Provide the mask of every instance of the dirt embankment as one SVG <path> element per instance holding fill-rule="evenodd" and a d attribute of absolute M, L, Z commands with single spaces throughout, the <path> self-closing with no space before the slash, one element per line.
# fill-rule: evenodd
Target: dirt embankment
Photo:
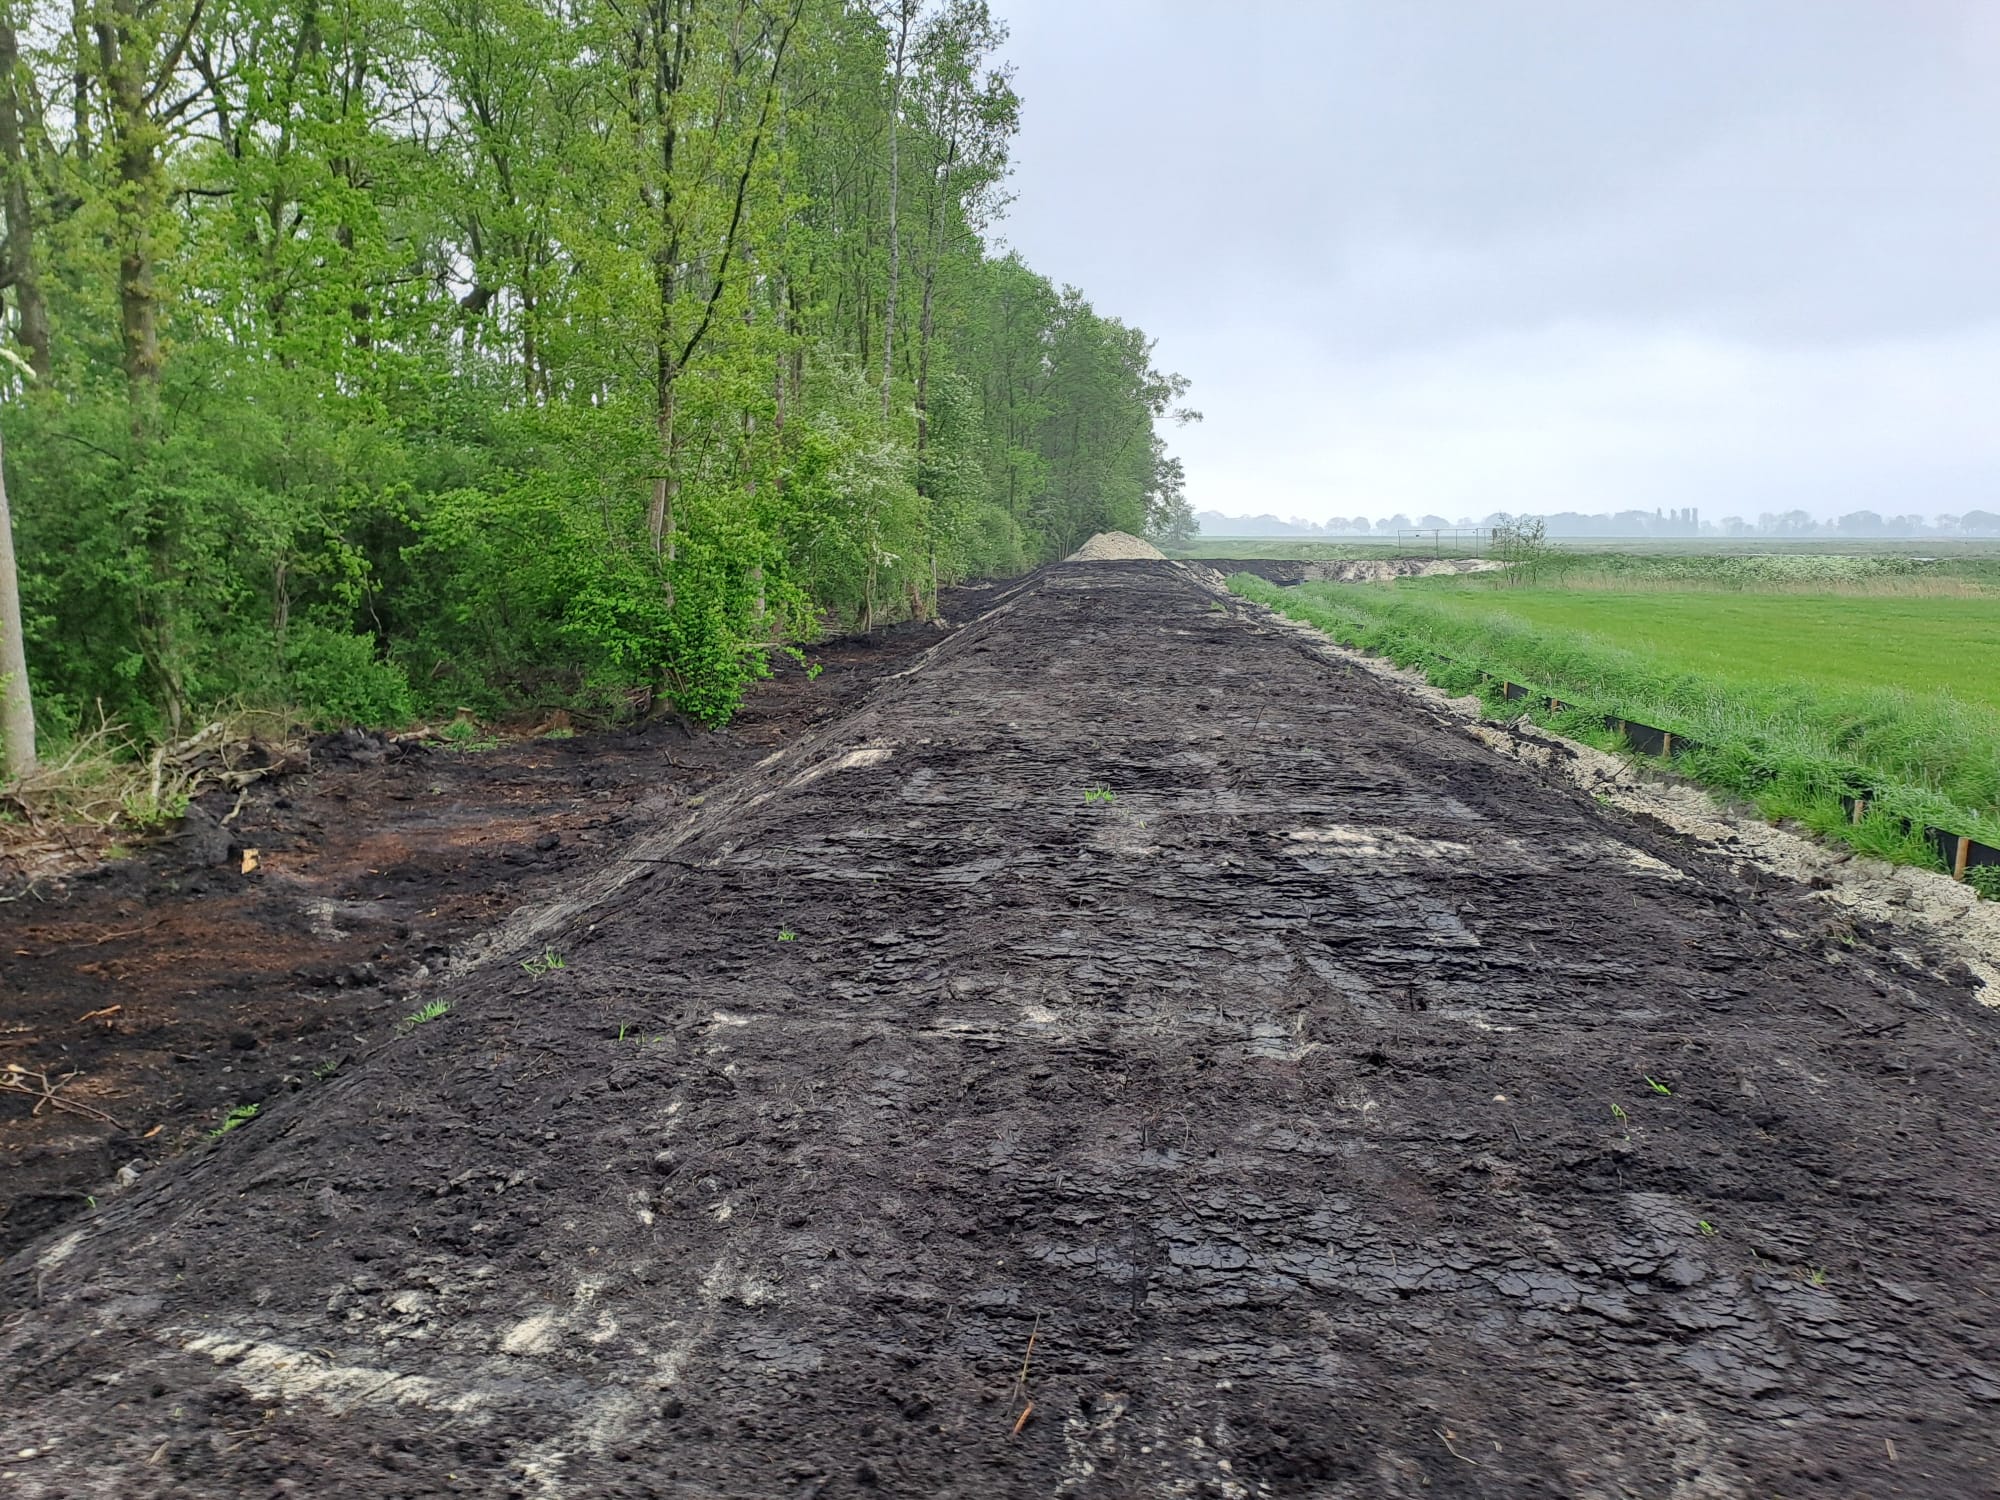
<path fill-rule="evenodd" d="M 1994 1494 L 2000 1377 L 2000 1192 L 1986 1168 L 2000 1115 L 2000 1026 L 1959 971 L 1503 759 L 1387 682 L 1317 657 L 1162 563 L 1057 567 L 767 764 L 625 844 L 577 904 L 508 927 L 516 945 L 443 990 L 452 1005 L 9 1263 L 0 1373 L 15 1493 L 54 1495 L 1008 1496 L 1946 1496 Z"/>
<path fill-rule="evenodd" d="M 1188 566 L 1213 570 L 1224 576 L 1246 571 L 1275 584 L 1293 585 L 1305 582 L 1342 582 L 1387 583 L 1403 577 L 1422 577 L 1495 571 L 1510 565 L 1491 559 L 1454 559 L 1408 557 L 1385 559 L 1344 559 L 1320 561 L 1289 559 L 1186 559 Z"/>
<path fill-rule="evenodd" d="M 1477 695 L 1454 697 L 1430 685 L 1424 673 L 1342 645 L 1315 628 L 1252 602 L 1231 601 L 1274 630 L 1292 634 L 1309 652 L 1395 684 L 1415 700 L 1462 722 L 1469 733 L 1499 754 L 1521 761 L 1603 803 L 1657 824 L 1668 836 L 1684 838 L 1741 869 L 1747 879 L 1773 876 L 1805 886 L 1815 901 L 1832 905 L 1963 961 L 1981 981 L 1982 1002 L 2000 1007 L 2000 904 L 1982 899 L 1972 887 L 1938 871 L 1887 864 L 1814 837 L 1793 825 L 1775 825 L 1748 805 L 1734 805 L 1637 754 L 1606 752 L 1554 733 L 1525 719 L 1493 719 Z M 1205 568 L 1197 574 L 1208 588 L 1227 595 L 1225 576 Z"/>
<path fill-rule="evenodd" d="M 307 773 L 257 784 L 225 828 L 236 794 L 216 791 L 197 803 L 182 833 L 133 857 L 6 889 L 0 908 L 0 1059 L 55 1085 L 55 1101 L 0 1091 L 0 1258 L 203 1139 L 229 1116 L 303 1092 L 368 1051 L 437 989 L 467 946 L 568 871 L 602 858 L 856 699 L 877 677 L 906 665 L 938 639 L 929 626 L 907 626 L 820 650 L 817 680 L 787 660 L 726 734 L 690 736 L 674 723 L 510 744 L 470 755 L 352 732 L 323 739 Z M 971 589 L 947 600 L 977 610 L 989 591 Z M 255 872 L 242 871 L 244 848 L 257 850 Z"/>

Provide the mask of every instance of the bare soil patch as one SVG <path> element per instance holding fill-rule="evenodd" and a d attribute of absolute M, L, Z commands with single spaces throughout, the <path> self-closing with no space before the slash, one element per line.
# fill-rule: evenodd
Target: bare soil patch
<path fill-rule="evenodd" d="M 560 739 L 519 740 L 469 755 L 352 731 L 319 739 L 308 772 L 257 784 L 229 826 L 234 790 L 202 796 L 181 833 L 126 858 L 8 889 L 0 911 L 0 1062 L 61 1083 L 53 1103 L 17 1091 L 0 1092 L 0 1258 L 118 1188 L 204 1138 L 235 1108 L 273 1104 L 364 1055 L 440 985 L 468 944 L 569 871 L 601 861 L 659 820 L 852 703 L 874 678 L 903 666 L 938 639 L 933 627 L 911 624 L 816 650 L 817 680 L 786 659 L 726 734 L 691 734 L 672 721 Z M 950 594 L 978 609 L 983 590 Z M 257 869 L 243 873 L 243 850 L 255 849 Z"/>
<path fill-rule="evenodd" d="M 2000 1377 L 2000 1191 L 1987 1168 L 2000 1110 L 2000 1023 L 1961 969 L 1492 753 L 1447 716 L 1209 595 L 1172 564 L 1056 567 L 768 762 L 627 841 L 573 896 L 444 989 L 449 1015 L 401 1032 L 8 1262 L 0 1382 L 20 1495 L 692 1496 L 1933 1496 L 1994 1494 Z"/>

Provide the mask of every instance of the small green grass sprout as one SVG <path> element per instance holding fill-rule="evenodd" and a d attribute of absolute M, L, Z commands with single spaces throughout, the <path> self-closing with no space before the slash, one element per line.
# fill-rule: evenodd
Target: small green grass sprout
<path fill-rule="evenodd" d="M 227 1112 L 221 1124 L 210 1132 L 211 1138 L 220 1137 L 247 1123 L 258 1115 L 261 1106 L 255 1103 L 235 1105 Z"/>
<path fill-rule="evenodd" d="M 433 999 L 425 1004 L 405 1018 L 406 1024 L 412 1027 L 429 1023 L 441 1018 L 451 1010 L 451 1004 L 441 999 Z"/>
<path fill-rule="evenodd" d="M 1084 800 L 1087 805 L 1094 804 L 1110 804 L 1116 802 L 1116 794 L 1111 790 L 1102 786 L 1087 788 L 1084 793 Z"/>
<path fill-rule="evenodd" d="M 1672 1097 L 1673 1092 L 1671 1088 L 1648 1075 L 1644 1075 L 1644 1080 L 1648 1086 L 1655 1094 L 1668 1097 Z"/>
<path fill-rule="evenodd" d="M 532 976 L 535 976 L 566 968 L 565 959 L 552 949 L 546 947 L 540 955 L 521 961 L 520 966 L 524 972 Z"/>
<path fill-rule="evenodd" d="M 1719 1232 L 1716 1227 L 1707 1219 L 1696 1220 L 1696 1228 L 1703 1237 L 1715 1237 Z"/>

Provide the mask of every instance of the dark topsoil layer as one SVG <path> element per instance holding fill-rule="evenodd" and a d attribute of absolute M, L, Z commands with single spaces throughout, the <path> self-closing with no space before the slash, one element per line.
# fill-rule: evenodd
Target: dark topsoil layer
<path fill-rule="evenodd" d="M 2000 1123 L 2000 1018 L 1954 968 L 1534 777 L 1376 679 L 1322 662 L 1166 563 L 1055 568 L 841 718 L 574 878 L 570 893 L 492 933 L 493 958 L 443 985 L 449 1015 L 399 1032 L 9 1261 L 0 1349 L 1 1473 L 19 1495 L 1023 1496 L 1968 1496 L 2000 1493 L 2000 1256 L 1992 1146 Z"/>
<path fill-rule="evenodd" d="M 0 883 L 0 1062 L 71 1079 L 58 1094 L 115 1122 L 0 1092 L 0 1259 L 113 1190 L 121 1166 L 142 1172 L 206 1137 L 233 1109 L 303 1090 L 379 1041 L 431 991 L 466 943 L 579 862 L 597 860 L 821 721 L 852 706 L 869 685 L 938 642 L 934 626 L 904 625 L 816 649 L 817 677 L 784 658 L 724 734 L 691 733 L 673 720 L 467 753 L 351 731 L 319 740 L 308 770 L 255 784 L 238 810 L 233 791 L 203 795 L 179 834 L 131 856 L 52 881 Z M 989 589 L 947 591 L 947 612 L 983 609 Z M 259 868 L 242 874 L 243 849 L 257 850 Z"/>

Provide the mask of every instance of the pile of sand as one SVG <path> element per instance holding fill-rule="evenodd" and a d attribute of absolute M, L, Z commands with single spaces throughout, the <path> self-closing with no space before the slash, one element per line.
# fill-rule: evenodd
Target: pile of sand
<path fill-rule="evenodd" d="M 1348 560 L 1307 563 L 1304 576 L 1309 581 L 1370 582 L 1390 582 L 1402 577 L 1483 572 L 1504 568 L 1506 563 L 1485 559 L 1432 559 L 1398 558 L 1384 561 Z"/>
<path fill-rule="evenodd" d="M 1069 562 L 1080 562 L 1114 560 L 1165 560 L 1165 554 L 1144 540 L 1126 533 L 1114 531 L 1097 534 L 1065 559 Z"/>

